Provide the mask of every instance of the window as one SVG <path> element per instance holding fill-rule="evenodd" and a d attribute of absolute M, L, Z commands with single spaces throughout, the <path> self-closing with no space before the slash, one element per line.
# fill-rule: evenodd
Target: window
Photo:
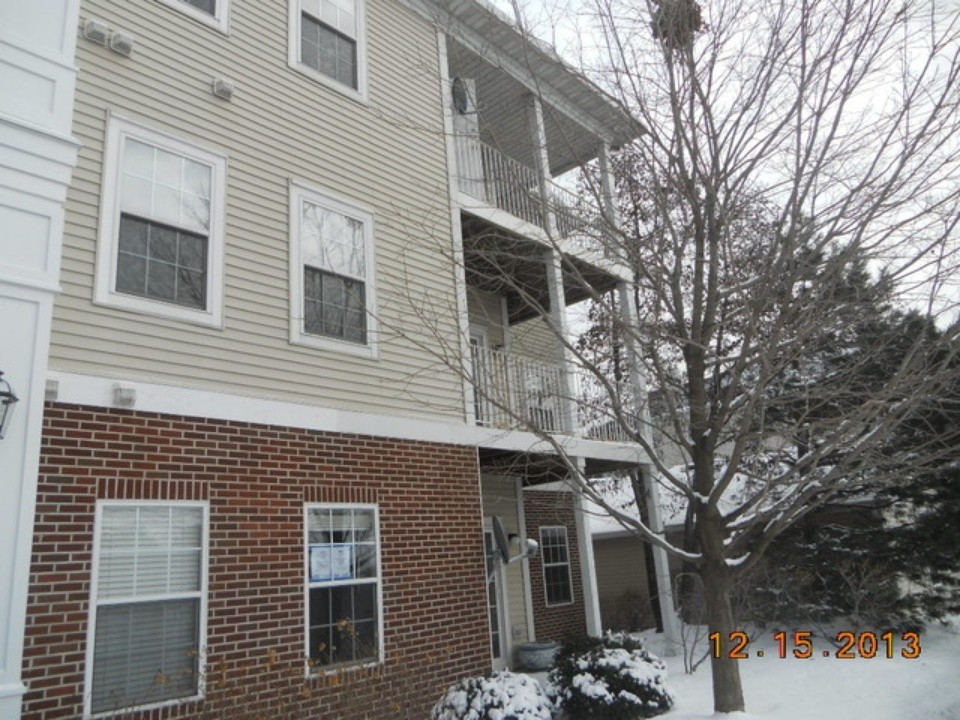
<path fill-rule="evenodd" d="M 290 66 L 334 88 L 344 92 L 362 101 L 366 100 L 364 37 L 364 0 L 290 0 Z"/>
<path fill-rule="evenodd" d="M 97 259 L 96 303 L 219 327 L 222 319 L 222 241 L 225 157 L 114 116 L 108 126 Z"/>
<path fill-rule="evenodd" d="M 291 254 L 291 342 L 344 351 L 369 357 L 376 357 L 375 345 L 373 215 L 368 210 L 294 183 L 291 193 Z"/>
<path fill-rule="evenodd" d="M 168 703 L 200 696 L 201 654 L 205 630 L 206 574 L 206 506 L 198 503 L 136 503 L 121 501 L 101 501 L 97 507 L 95 551 L 85 697 L 87 716 L 129 708 Z"/>
<path fill-rule="evenodd" d="M 308 505 L 306 511 L 307 656 L 314 670 L 336 665 L 379 662 L 382 655 L 382 631 L 380 619 L 380 576 L 378 519 L 376 505 Z"/>
<path fill-rule="evenodd" d="M 569 552 L 566 527 L 562 526 L 540 528 L 540 540 L 546 604 L 551 605 L 563 604 L 572 602 L 572 590 L 570 573 Z"/>
<path fill-rule="evenodd" d="M 159 0 L 164 4 L 169 6 L 203 23 L 216 28 L 226 34 L 228 27 L 228 0 Z"/>

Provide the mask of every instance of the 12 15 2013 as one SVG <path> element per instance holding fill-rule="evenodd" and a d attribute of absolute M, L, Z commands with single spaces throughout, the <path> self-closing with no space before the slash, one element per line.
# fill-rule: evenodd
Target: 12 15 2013
<path fill-rule="evenodd" d="M 784 659 L 789 657 L 807 659 L 818 655 L 840 659 L 854 659 L 893 658 L 916 659 L 922 654 L 919 633 L 911 631 L 899 633 L 888 631 L 884 632 L 843 630 L 836 632 L 832 641 L 833 650 L 817 651 L 814 646 L 814 632 L 799 630 L 791 633 L 780 631 L 771 636 L 777 646 L 775 656 Z M 765 650 L 750 651 L 751 638 L 745 631 L 737 630 L 729 632 L 725 640 L 720 632 L 709 633 L 708 639 L 712 655 L 717 658 L 725 656 L 731 659 L 741 660 L 764 656 Z"/>

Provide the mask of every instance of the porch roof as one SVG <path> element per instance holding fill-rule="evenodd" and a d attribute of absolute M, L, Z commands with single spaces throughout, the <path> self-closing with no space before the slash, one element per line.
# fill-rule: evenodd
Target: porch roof
<path fill-rule="evenodd" d="M 476 71 L 478 97 L 495 104 L 515 98 L 519 92 L 537 94 L 545 105 L 544 116 L 551 158 L 551 174 L 556 176 L 597 156 L 597 140 L 604 140 L 614 149 L 620 148 L 644 132 L 642 124 L 616 103 L 601 88 L 563 61 L 549 45 L 521 31 L 516 24 L 485 0 L 436 0 L 445 16 L 441 18 L 442 26 L 462 47 L 451 53 L 451 73 Z M 488 105 L 487 112 L 496 117 L 498 108 Z M 489 68 L 484 74 L 476 59 Z"/>
<path fill-rule="evenodd" d="M 462 219 L 465 268 L 468 282 L 472 287 L 506 297 L 510 324 L 544 315 L 550 310 L 549 292 L 543 254 L 546 247 L 534 241 L 492 226 L 484 221 L 465 214 Z M 616 276 L 571 254 L 563 254 L 565 304 L 568 306 L 589 298 L 591 290 L 600 294 L 613 289 L 618 281 Z"/>

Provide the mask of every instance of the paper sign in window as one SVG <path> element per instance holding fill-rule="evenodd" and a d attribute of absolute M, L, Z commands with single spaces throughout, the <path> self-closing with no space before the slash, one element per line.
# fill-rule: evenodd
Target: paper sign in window
<path fill-rule="evenodd" d="M 352 546 L 348 545 L 332 546 L 332 579 L 336 580 L 353 579 L 352 552 Z"/>
<path fill-rule="evenodd" d="M 331 546 L 312 546 L 310 549 L 310 579 L 313 581 L 325 581 L 332 579 L 331 566 Z"/>

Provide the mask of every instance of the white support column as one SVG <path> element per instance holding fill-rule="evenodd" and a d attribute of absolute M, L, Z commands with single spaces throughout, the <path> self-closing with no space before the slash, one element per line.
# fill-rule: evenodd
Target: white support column
<path fill-rule="evenodd" d="M 603 630 L 601 617 L 594 556 L 592 542 L 583 494 L 574 488 L 576 527 L 580 561 L 581 577 L 583 591 L 586 628 L 588 635 L 595 637 L 601 636 Z M 583 472 L 583 461 L 580 460 L 580 471 Z"/>
<path fill-rule="evenodd" d="M 611 166 L 609 142 L 602 142 L 600 146 L 598 155 L 600 175 L 601 206 L 604 217 L 609 227 L 613 227 L 616 215 L 616 209 L 614 201 L 614 186 Z"/>
<path fill-rule="evenodd" d="M 617 287 L 622 319 L 626 329 L 622 333 L 625 343 L 631 385 L 635 394 L 634 409 L 641 425 L 641 433 L 652 447 L 652 436 L 646 383 L 635 342 L 629 328 L 636 328 L 638 322 L 630 285 L 621 281 Z M 680 642 L 679 621 L 675 610 L 667 552 L 658 546 L 652 546 L 654 569 L 663 626 L 668 648 L 675 647 Z M 643 469 L 643 481 L 648 523 L 653 533 L 664 536 L 664 529 L 660 508 L 658 488 L 652 472 L 652 465 Z"/>
<path fill-rule="evenodd" d="M 528 121 L 531 133 L 532 151 L 534 163 L 537 173 L 542 211 L 544 215 L 544 228 L 551 241 L 555 246 L 558 239 L 556 218 L 550 196 L 550 189 L 551 177 L 545 127 L 543 119 L 542 103 L 537 95 L 529 94 L 527 100 Z"/>
<path fill-rule="evenodd" d="M 440 82 L 446 144 L 448 179 L 448 196 L 450 200 L 450 217 L 452 242 L 451 251 L 454 272 L 457 327 L 460 341 L 464 414 L 467 424 L 476 424 L 476 412 L 473 387 L 469 379 L 472 375 L 472 362 L 470 345 L 469 316 L 460 206 L 457 200 L 459 196 L 456 141 L 453 124 L 453 111 L 451 99 L 451 81 L 449 76 L 446 37 L 441 29 L 437 34 Z"/>
<path fill-rule="evenodd" d="M 569 338 L 569 331 L 566 314 L 562 267 L 559 252 L 553 249 L 547 249 L 542 252 L 546 273 L 550 306 L 547 320 L 555 334 L 566 342 Z M 563 371 L 560 375 L 561 389 L 560 407 L 562 416 L 562 428 L 569 432 L 577 432 L 579 428 L 575 392 L 576 385 L 575 376 L 575 365 L 573 355 L 564 341 L 563 348 Z"/>
<path fill-rule="evenodd" d="M 550 307 L 547 319 L 552 329 L 563 342 L 563 365 L 564 371 L 561 375 L 561 404 L 562 426 L 565 431 L 574 432 L 578 431 L 575 396 L 575 366 L 573 355 L 565 345 L 569 338 L 569 330 L 565 311 L 566 305 L 561 257 L 556 247 L 556 220 L 550 202 L 542 203 L 545 229 L 554 246 L 542 252 L 546 274 Z M 536 95 L 527 95 L 528 118 L 530 126 L 534 160 L 537 167 L 541 198 L 548 199 L 548 188 L 550 180 L 549 161 L 541 101 Z"/>
<path fill-rule="evenodd" d="M 0 720 L 19 719 L 25 689 L 21 674 L 30 561 L 53 302 L 58 288 L 66 190 L 77 155 L 78 143 L 70 136 L 76 71 L 74 65 L 80 0 L 47 0 L 43 2 L 0 0 L 0 56 L 3 60 L 3 90 L 0 94 L 0 312 L 4 335 L 0 343 L 0 369 L 20 399 L 5 437 L 0 442 L 0 599 Z"/>

